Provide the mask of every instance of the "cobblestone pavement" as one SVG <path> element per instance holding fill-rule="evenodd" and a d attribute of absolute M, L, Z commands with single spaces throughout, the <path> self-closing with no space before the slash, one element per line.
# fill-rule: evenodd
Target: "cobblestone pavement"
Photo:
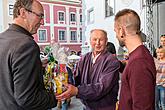
<path fill-rule="evenodd" d="M 68 110 L 83 110 L 83 105 L 80 100 L 75 97 L 72 97 L 70 106 L 69 106 Z M 58 109 L 57 108 L 57 107 L 56 107 L 51 110 L 60 110 Z"/>
<path fill-rule="evenodd" d="M 69 106 L 68 110 L 83 110 L 83 105 L 80 100 L 75 97 L 72 97 L 70 106 Z M 119 92 L 120 94 L 121 82 L 121 81 L 119 81 Z M 53 110 L 60 110 L 56 108 L 58 107 L 51 109 Z M 118 94 L 118 98 L 119 100 L 119 96 Z"/>

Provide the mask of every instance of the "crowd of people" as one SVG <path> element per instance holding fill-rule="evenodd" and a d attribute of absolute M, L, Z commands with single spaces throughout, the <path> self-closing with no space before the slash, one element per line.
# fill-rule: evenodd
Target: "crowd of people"
<path fill-rule="evenodd" d="M 39 47 L 33 39 L 33 34 L 37 33 L 37 29 L 44 24 L 44 12 L 43 7 L 39 1 L 35 0 L 16 0 L 13 11 L 13 22 L 8 29 L 0 34 L 0 76 L 0 110 L 47 110 L 57 106 L 57 103 L 69 99 L 74 96 L 80 99 L 84 105 L 84 110 L 165 110 L 165 35 L 160 36 L 161 45 L 155 50 L 156 56 L 152 56 L 147 48 L 143 44 L 141 37 L 141 23 L 139 15 L 133 9 L 124 9 L 116 13 L 114 20 L 114 30 L 116 34 L 116 37 L 121 47 L 125 47 L 128 51 L 128 57 L 126 62 L 123 62 L 117 59 L 114 43 L 108 42 L 107 32 L 102 29 L 94 29 L 90 31 L 90 43 L 92 51 L 82 56 L 76 65 L 76 69 L 73 71 L 69 62 L 67 65 L 68 69 L 67 70 L 71 75 L 72 79 L 72 83 L 64 83 L 65 91 L 59 94 L 51 90 L 46 90 L 43 80 L 43 66 L 45 69 L 47 61 L 41 61 Z M 120 74 L 121 76 L 121 87 L 119 90 L 119 86 Z M 67 106 L 62 109 L 67 110 Z M 120 94 L 118 99 L 118 93 Z"/>

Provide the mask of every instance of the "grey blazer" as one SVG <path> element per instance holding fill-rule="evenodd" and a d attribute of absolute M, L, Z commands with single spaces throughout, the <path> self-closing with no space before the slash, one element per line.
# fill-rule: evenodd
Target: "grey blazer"
<path fill-rule="evenodd" d="M 49 108 L 56 106 L 57 101 L 56 100 L 53 92 L 51 93 L 46 91 L 43 84 L 43 79 L 42 66 L 41 62 L 40 57 L 39 58 L 40 52 L 39 47 L 33 39 L 33 36 L 27 31 L 23 28 L 15 24 L 12 24 L 6 31 L 0 34 L 0 110 L 46 110 Z"/>

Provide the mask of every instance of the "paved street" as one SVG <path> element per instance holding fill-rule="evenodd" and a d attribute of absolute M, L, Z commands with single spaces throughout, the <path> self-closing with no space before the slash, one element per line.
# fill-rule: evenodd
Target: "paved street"
<path fill-rule="evenodd" d="M 79 99 L 78 99 L 74 97 L 73 97 L 71 101 L 71 103 L 68 109 L 69 110 L 83 110 L 83 106 Z M 58 107 L 51 109 L 53 110 L 60 110 L 56 108 Z"/>
<path fill-rule="evenodd" d="M 69 110 L 83 110 L 83 105 L 80 100 L 75 97 L 73 97 L 71 101 L 71 103 L 68 109 Z M 121 82 L 121 81 L 119 81 L 119 92 L 120 94 Z M 53 110 L 60 110 L 56 108 L 58 107 L 51 109 Z M 118 94 L 118 98 L 119 100 L 119 96 Z"/>

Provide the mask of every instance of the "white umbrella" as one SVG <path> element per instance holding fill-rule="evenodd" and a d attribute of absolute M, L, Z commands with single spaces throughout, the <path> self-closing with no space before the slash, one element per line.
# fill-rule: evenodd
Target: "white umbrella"
<path fill-rule="evenodd" d="M 77 60 L 81 58 L 80 56 L 76 55 L 73 54 L 73 55 L 66 57 L 70 60 Z"/>

